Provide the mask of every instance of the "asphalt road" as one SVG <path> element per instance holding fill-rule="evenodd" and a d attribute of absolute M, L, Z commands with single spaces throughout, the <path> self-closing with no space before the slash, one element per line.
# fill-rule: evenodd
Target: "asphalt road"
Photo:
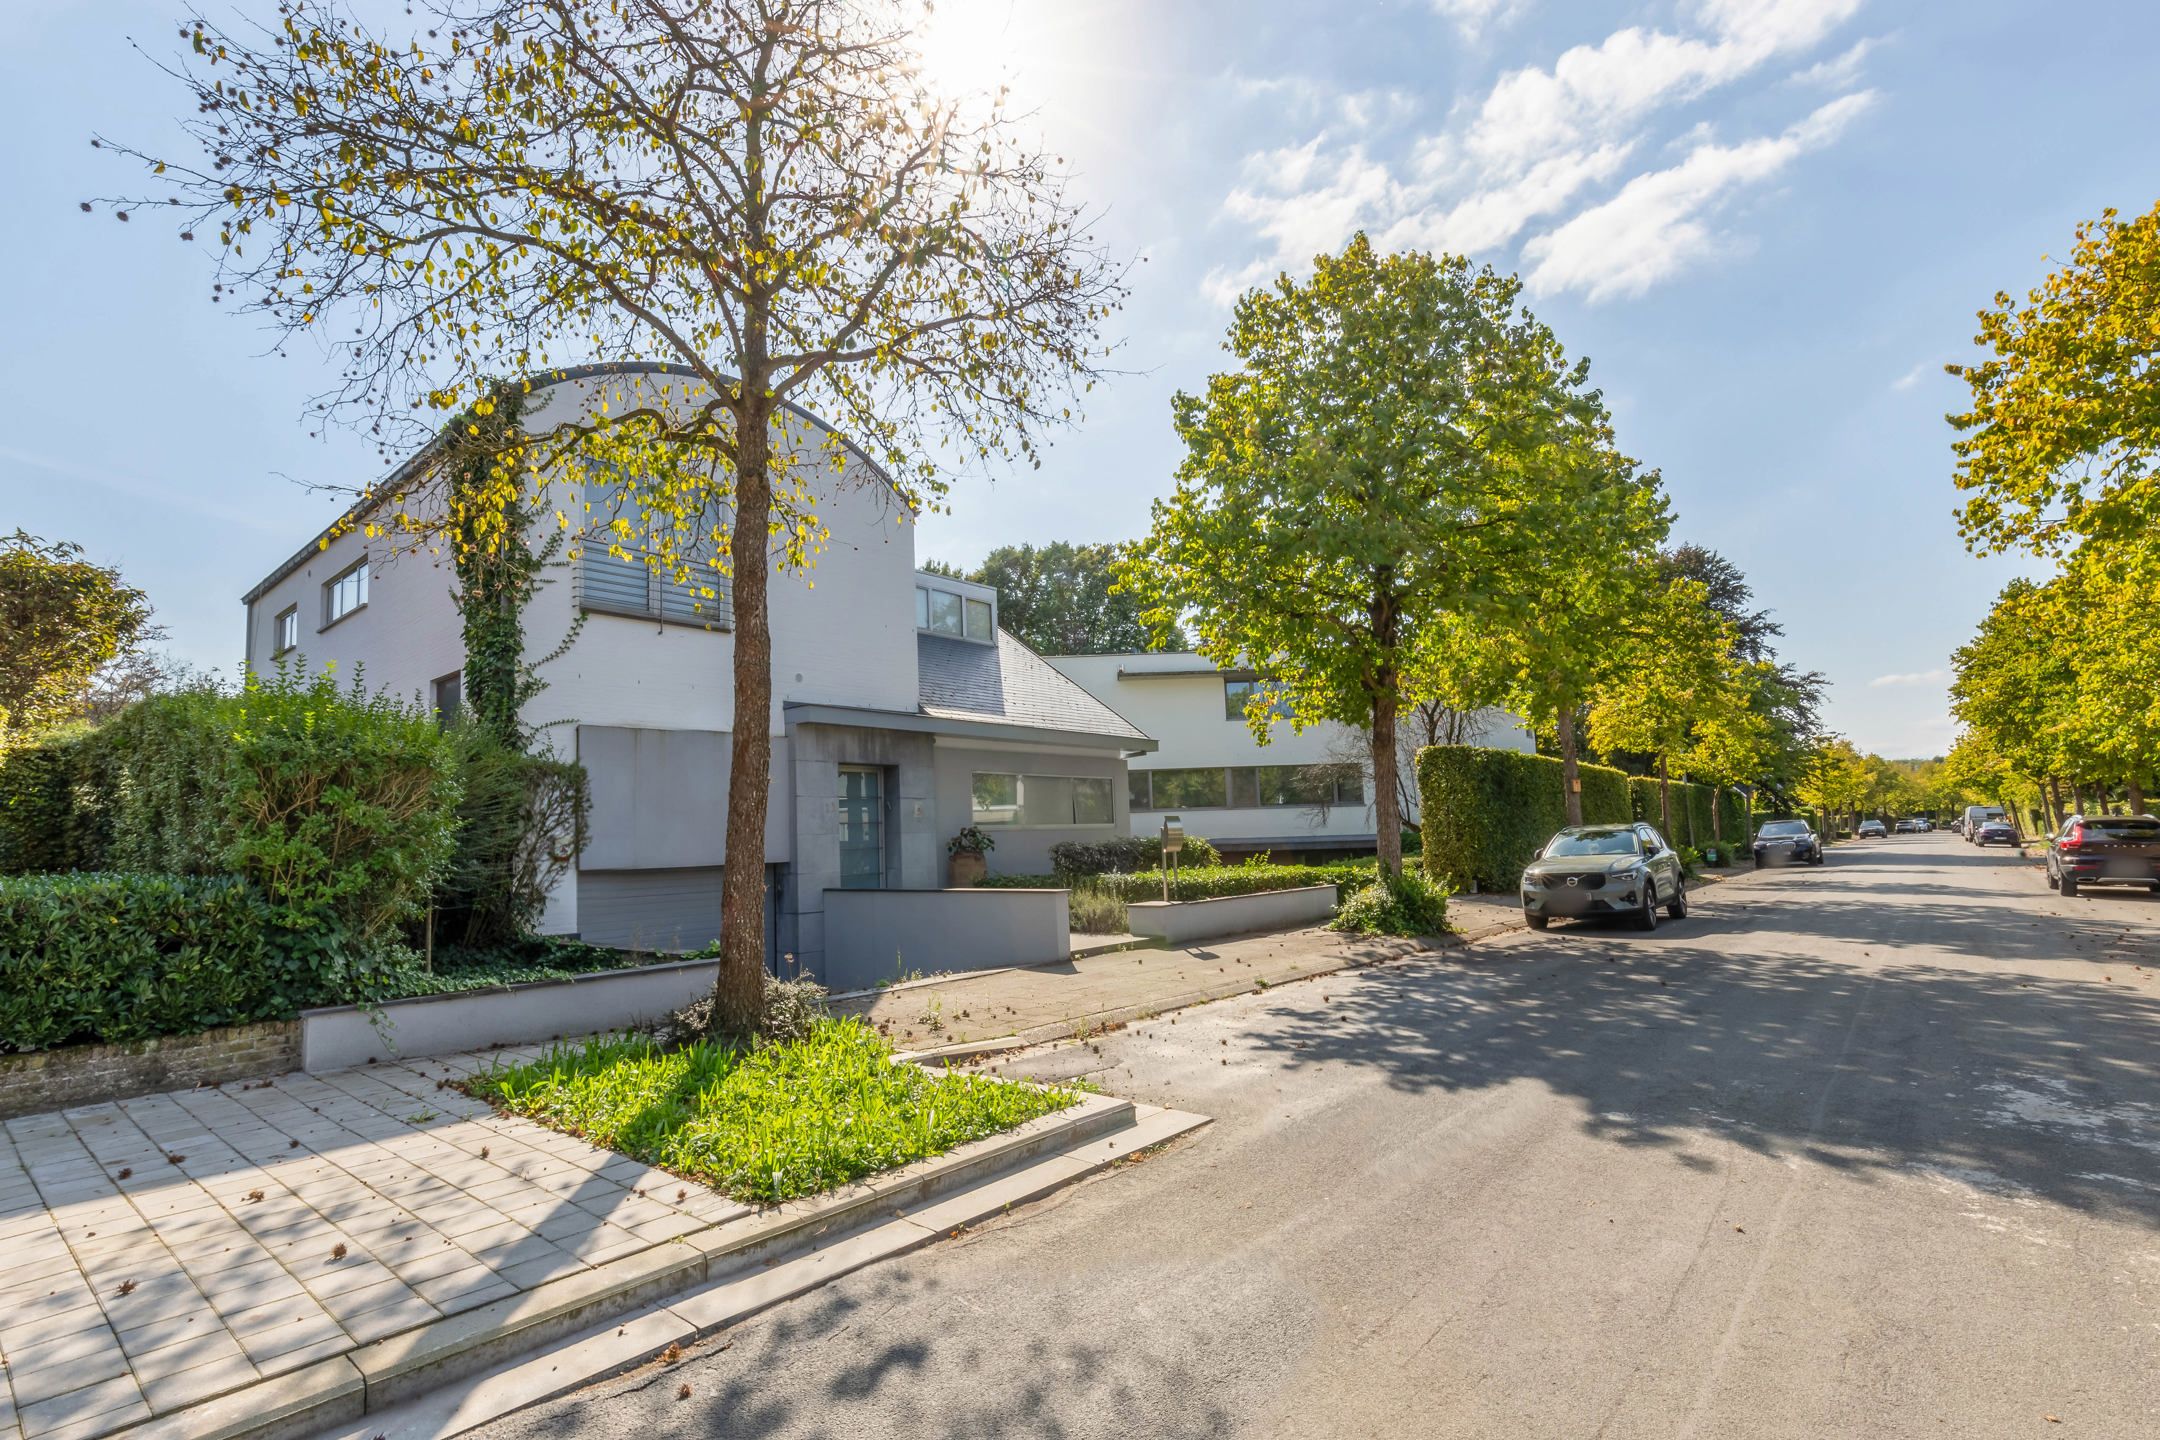
<path fill-rule="evenodd" d="M 1571 926 L 1218 1003 L 1016 1065 L 1043 1075 L 1093 1074 L 1106 1089 L 1217 1116 L 1198 1135 L 961 1238 L 860 1273 L 748 1323 L 676 1365 L 613 1381 L 496 1423 L 489 1437 L 1006 1436 L 1833 1437 L 2160 1436 L 2160 899 L 2120 891 L 2056 898 L 2029 861 L 1930 835 L 1838 847 L 1825 867 L 1750 876 L 1696 897 L 1695 914 L 1649 935 Z"/>

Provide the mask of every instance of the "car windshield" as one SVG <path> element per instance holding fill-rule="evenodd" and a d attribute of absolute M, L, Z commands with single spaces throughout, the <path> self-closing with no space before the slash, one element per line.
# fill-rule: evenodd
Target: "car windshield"
<path fill-rule="evenodd" d="M 1632 831 L 1563 832 L 1553 838 L 1545 852 L 1545 858 L 1561 858 L 1585 856 L 1626 856 L 1638 853 L 1637 839 Z"/>
<path fill-rule="evenodd" d="M 1773 838 L 1799 836 L 1808 833 L 1806 823 L 1798 821 L 1777 821 L 1764 824 L 1758 832 L 1760 836 Z"/>
<path fill-rule="evenodd" d="M 2160 820 L 2137 817 L 2104 817 L 2085 819 L 2084 826 L 2086 831 L 2113 838 L 2148 840 L 2160 838 Z"/>

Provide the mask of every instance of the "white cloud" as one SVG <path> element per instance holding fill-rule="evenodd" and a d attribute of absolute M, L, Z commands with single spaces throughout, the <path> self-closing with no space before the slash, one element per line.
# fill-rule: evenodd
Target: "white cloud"
<path fill-rule="evenodd" d="M 1943 669 L 1932 669 L 1923 672 L 1895 673 L 1879 676 L 1867 682 L 1871 688 L 1916 686 L 1940 683 L 1948 677 Z"/>
<path fill-rule="evenodd" d="M 1476 39 L 1487 27 L 1510 22 L 1527 8 L 1527 0 L 1431 0 L 1432 9 L 1454 23 L 1466 38 Z"/>
<path fill-rule="evenodd" d="M 1797 84 L 1840 90 L 1849 88 L 1857 81 L 1866 58 L 1880 42 L 1876 37 L 1862 39 L 1836 56 L 1818 62 L 1795 73 L 1791 78 Z"/>
<path fill-rule="evenodd" d="M 1938 362 L 1923 361 L 1916 364 L 1891 383 L 1892 390 L 1901 392 L 1910 390 L 1931 374 L 1941 373 Z"/>
<path fill-rule="evenodd" d="M 1471 254 L 1486 253 L 1512 241 L 1531 221 L 1556 212 L 1586 186 L 1612 178 L 1627 159 L 1633 145 L 1617 143 L 1586 152 L 1563 152 L 1540 161 L 1519 179 L 1477 191 L 1444 211 L 1421 210 L 1395 222 L 1380 237 L 1388 248 L 1417 247 Z"/>
<path fill-rule="evenodd" d="M 1533 238 L 1523 246 L 1522 255 L 1532 266 L 1526 282 L 1534 293 L 1580 290 L 1592 301 L 1639 294 L 1702 259 L 1715 255 L 1730 243 L 1710 223 L 1732 191 L 1773 178 L 1800 155 L 1832 141 L 1873 99 L 1870 91 L 1834 99 L 1782 134 L 1732 145 L 1700 144 L 1679 165 L 1634 177 L 1611 199 L 1585 210 L 1551 232 Z"/>

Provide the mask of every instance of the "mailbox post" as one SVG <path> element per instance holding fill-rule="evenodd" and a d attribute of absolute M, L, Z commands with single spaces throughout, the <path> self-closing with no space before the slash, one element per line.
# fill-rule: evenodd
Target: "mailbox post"
<path fill-rule="evenodd" d="M 1184 835 L 1181 821 L 1178 816 L 1171 815 L 1164 818 L 1161 827 L 1162 872 L 1163 898 L 1166 903 L 1170 900 L 1170 875 L 1174 860 L 1182 850 Z"/>

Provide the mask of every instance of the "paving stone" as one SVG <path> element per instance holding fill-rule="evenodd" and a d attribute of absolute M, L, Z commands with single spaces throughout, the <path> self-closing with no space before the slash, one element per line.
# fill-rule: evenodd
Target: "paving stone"
<path fill-rule="evenodd" d="M 233 1355 L 167 1375 L 141 1379 L 142 1394 L 154 1413 L 165 1413 L 233 1391 L 259 1380 L 261 1371 L 236 1350 Z"/>
<path fill-rule="evenodd" d="M 15 1377 L 19 1421 L 26 1435 L 34 1440 L 45 1432 L 142 1403 L 141 1392 L 134 1379 L 123 1370 L 118 1376 L 99 1380 L 41 1399 L 29 1399 L 21 1385 L 21 1377 Z"/>

